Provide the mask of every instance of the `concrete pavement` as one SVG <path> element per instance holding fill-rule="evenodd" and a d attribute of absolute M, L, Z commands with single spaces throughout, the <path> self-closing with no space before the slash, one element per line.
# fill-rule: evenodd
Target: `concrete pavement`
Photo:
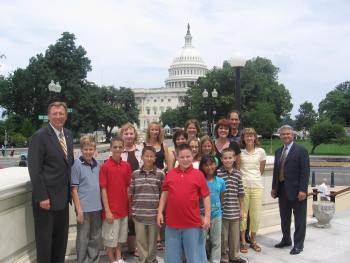
<path fill-rule="evenodd" d="M 263 229 L 257 238 L 258 243 L 262 246 L 262 252 L 258 253 L 249 248 L 247 254 L 241 254 L 241 257 L 247 260 L 247 262 L 262 263 L 312 263 L 328 263 L 333 262 L 342 263 L 346 263 L 350 262 L 349 256 L 350 254 L 350 210 L 342 212 L 337 212 L 331 223 L 331 227 L 327 229 L 323 229 L 315 227 L 317 220 L 309 217 L 306 235 L 304 251 L 298 255 L 289 255 L 290 247 L 280 249 L 274 248 L 274 245 L 280 241 L 281 237 L 281 233 L 278 227 L 275 227 L 271 229 Z M 128 263 L 137 262 L 135 257 L 128 256 L 126 260 Z M 162 253 L 158 253 L 158 259 L 159 263 L 163 263 L 164 261 Z M 103 256 L 100 261 L 101 263 L 108 262 L 107 257 Z M 73 262 L 76 260 L 72 259 L 65 262 Z"/>
<path fill-rule="evenodd" d="M 350 255 L 350 242 L 349 238 L 350 232 L 350 210 L 337 213 L 331 222 L 331 227 L 327 229 L 323 229 L 315 227 L 317 220 L 313 218 L 309 220 L 307 228 L 304 251 L 298 255 L 290 255 L 289 252 L 291 247 L 280 249 L 274 248 L 274 244 L 278 243 L 281 238 L 281 232 L 278 230 L 257 237 L 258 242 L 262 247 L 262 253 L 257 253 L 249 249 L 247 254 L 243 257 L 247 258 L 247 262 L 254 262 L 258 263 L 267 262 L 272 263 L 276 262 L 295 263 L 307 263 L 311 262 L 316 263 L 323 263 L 336 262 L 341 263 L 350 262 L 348 255 Z"/>

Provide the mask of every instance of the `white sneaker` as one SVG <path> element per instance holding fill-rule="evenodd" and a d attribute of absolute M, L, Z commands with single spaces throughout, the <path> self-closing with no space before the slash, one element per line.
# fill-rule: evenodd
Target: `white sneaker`
<path fill-rule="evenodd" d="M 116 262 L 118 263 L 128 263 L 122 259 L 121 259 Z"/>

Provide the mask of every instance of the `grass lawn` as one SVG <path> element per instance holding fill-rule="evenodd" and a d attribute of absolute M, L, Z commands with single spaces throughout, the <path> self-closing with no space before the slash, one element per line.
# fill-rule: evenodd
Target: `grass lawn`
<path fill-rule="evenodd" d="M 320 144 L 315 150 L 314 155 L 350 155 L 350 144 L 341 145 L 335 144 Z M 276 149 L 283 145 L 280 140 L 281 139 L 273 139 L 272 142 L 272 152 L 271 149 L 271 141 L 268 139 L 263 139 L 262 141 L 261 139 L 262 146 L 265 150 L 268 155 L 273 155 Z M 296 143 L 304 145 L 305 148 L 310 152 L 312 148 L 312 143 L 308 140 L 304 140 L 306 141 L 295 141 Z"/>

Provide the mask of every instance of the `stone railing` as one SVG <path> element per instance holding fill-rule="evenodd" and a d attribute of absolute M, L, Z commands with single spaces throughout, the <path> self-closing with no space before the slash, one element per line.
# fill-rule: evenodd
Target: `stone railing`
<path fill-rule="evenodd" d="M 29 262 L 34 260 L 35 256 L 35 242 L 33 224 L 33 219 L 31 203 L 31 184 L 30 182 L 27 168 L 13 167 L 0 170 L 0 223 L 1 227 L 0 236 L 0 262 Z"/>
<path fill-rule="evenodd" d="M 35 246 L 34 225 L 31 201 L 31 191 L 32 189 L 27 167 L 10 167 L 12 168 L 0 169 L 0 224 L 1 228 L 0 235 L 0 262 L 18 262 L 22 263 L 27 262 L 35 262 L 36 257 Z M 67 250 L 67 254 L 75 253 L 75 238 L 76 234 L 75 227 L 76 224 L 74 212 L 72 207 L 70 207 L 70 221 L 69 238 Z"/>

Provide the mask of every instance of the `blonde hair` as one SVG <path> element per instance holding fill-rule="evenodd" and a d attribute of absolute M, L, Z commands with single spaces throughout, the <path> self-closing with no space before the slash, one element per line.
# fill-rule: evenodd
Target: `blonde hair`
<path fill-rule="evenodd" d="M 87 146 L 93 146 L 96 150 L 96 144 L 95 137 L 91 135 L 85 135 L 80 138 L 80 148 L 82 149 Z"/>
<path fill-rule="evenodd" d="M 260 146 L 260 143 L 258 139 L 257 134 L 254 128 L 245 128 L 242 130 L 241 137 L 241 148 L 246 148 L 246 145 L 244 140 L 244 136 L 247 134 L 249 134 L 254 135 L 255 139 L 254 140 L 254 145 L 255 147 Z"/>
<path fill-rule="evenodd" d="M 213 142 L 210 136 L 206 135 L 204 136 L 202 136 L 200 140 L 200 153 L 201 157 L 203 155 L 202 146 L 204 142 L 209 141 L 212 147 L 210 154 L 213 155 L 215 155 L 215 147 Z"/>
<path fill-rule="evenodd" d="M 133 129 L 134 131 L 135 136 L 134 143 L 138 142 L 138 134 L 133 124 L 129 122 L 125 124 L 121 127 L 120 132 L 120 136 L 123 136 L 123 133 L 129 129 Z"/>
<path fill-rule="evenodd" d="M 157 138 L 157 142 L 161 144 L 162 142 L 163 144 L 164 138 L 164 129 L 162 128 L 160 123 L 156 122 L 151 122 L 148 126 L 146 132 L 146 143 L 149 143 L 150 139 L 150 129 L 152 125 L 157 125 L 159 128 L 159 133 Z"/>

